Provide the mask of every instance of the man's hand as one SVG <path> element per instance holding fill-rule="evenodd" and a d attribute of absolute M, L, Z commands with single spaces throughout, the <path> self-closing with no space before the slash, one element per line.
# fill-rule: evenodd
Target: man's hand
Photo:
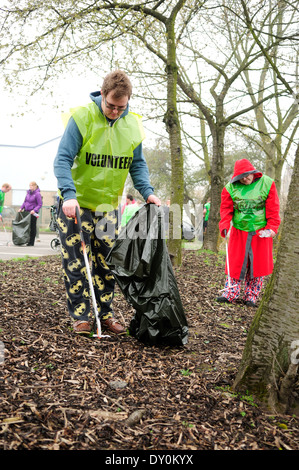
<path fill-rule="evenodd" d="M 76 214 L 76 207 L 80 208 L 78 201 L 75 199 L 70 199 L 66 201 L 65 201 L 62 206 L 62 209 L 65 215 L 70 218 L 75 218 Z"/>
<path fill-rule="evenodd" d="M 158 197 L 153 194 L 151 194 L 148 198 L 146 202 L 148 203 L 152 203 L 158 205 L 156 206 L 161 206 L 161 202 Z"/>

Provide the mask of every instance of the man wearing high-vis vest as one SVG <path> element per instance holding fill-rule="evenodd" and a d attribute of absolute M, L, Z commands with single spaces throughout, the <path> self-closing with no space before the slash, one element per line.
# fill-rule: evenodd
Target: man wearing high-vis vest
<path fill-rule="evenodd" d="M 105 259 L 118 233 L 118 208 L 127 176 L 131 175 L 134 186 L 147 203 L 153 203 L 160 206 L 161 202 L 155 195 L 149 180 L 148 168 L 143 154 L 142 143 L 145 136 L 140 116 L 129 111 L 129 102 L 132 92 L 131 82 L 123 71 L 117 70 L 105 76 L 101 90 L 90 94 L 91 104 L 73 109 L 60 143 L 54 164 L 54 172 L 57 179 L 59 193 L 61 198 L 57 220 L 62 248 L 62 263 L 67 296 L 68 309 L 73 322 L 73 328 L 76 333 L 88 335 L 92 334 L 92 316 L 89 293 L 88 280 L 77 226 L 75 222 L 76 208 L 80 209 L 81 224 L 87 249 L 91 251 L 93 283 L 98 310 L 103 327 L 117 334 L 125 332 L 124 328 L 114 317 L 112 302 L 114 294 L 115 280 L 106 263 Z"/>
<path fill-rule="evenodd" d="M 228 275 L 222 295 L 217 298 L 217 302 L 233 302 L 240 296 L 241 282 L 245 279 L 245 286 L 243 298 L 245 305 L 255 308 L 257 300 L 262 288 L 264 276 L 271 274 L 273 270 L 273 239 L 277 232 L 280 224 L 279 207 L 279 199 L 274 181 L 269 177 L 256 170 L 252 164 L 246 159 L 242 159 L 235 162 L 233 178 L 222 190 L 220 212 L 221 219 L 219 225 L 221 236 L 227 237 L 230 228 L 226 265 L 226 274 Z"/>

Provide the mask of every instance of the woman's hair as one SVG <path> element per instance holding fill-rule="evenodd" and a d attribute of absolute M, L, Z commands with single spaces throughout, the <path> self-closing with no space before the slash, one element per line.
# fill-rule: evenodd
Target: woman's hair
<path fill-rule="evenodd" d="M 113 97 L 117 99 L 127 95 L 130 100 L 132 92 L 132 86 L 131 82 L 128 77 L 123 71 L 119 70 L 115 70 L 107 75 L 104 79 L 101 90 L 103 96 L 107 96 L 113 90 Z"/>

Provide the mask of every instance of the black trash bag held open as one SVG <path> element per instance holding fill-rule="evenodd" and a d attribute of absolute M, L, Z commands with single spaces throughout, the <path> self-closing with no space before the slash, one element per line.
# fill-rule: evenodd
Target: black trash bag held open
<path fill-rule="evenodd" d="M 120 288 L 129 304 L 133 306 L 135 313 L 130 323 L 129 330 L 130 334 L 146 344 L 155 345 L 159 344 L 176 345 L 183 345 L 187 343 L 188 335 L 188 326 L 171 263 L 167 249 L 164 234 L 164 215 L 162 209 L 153 204 L 145 204 L 129 221 L 123 229 L 107 257 L 106 262 L 113 273 Z"/>
<path fill-rule="evenodd" d="M 12 221 L 12 240 L 15 246 L 16 245 L 23 245 L 29 243 L 30 239 L 31 220 L 31 216 L 30 212 L 24 211 L 20 212 L 18 212 L 14 221 Z"/>

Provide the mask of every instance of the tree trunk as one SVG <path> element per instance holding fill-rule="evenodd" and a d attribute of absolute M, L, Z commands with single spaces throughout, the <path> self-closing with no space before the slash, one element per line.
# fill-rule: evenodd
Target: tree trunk
<path fill-rule="evenodd" d="M 210 130 L 212 130 L 213 144 L 213 150 L 210 179 L 211 177 L 211 205 L 208 226 L 206 235 L 204 239 L 204 248 L 217 252 L 218 250 L 219 238 L 220 234 L 219 229 L 220 214 L 219 210 L 221 201 L 221 194 L 224 184 L 224 144 L 225 126 L 216 126 Z"/>
<path fill-rule="evenodd" d="M 237 390 L 247 390 L 266 403 L 273 411 L 299 413 L 299 395 L 293 392 L 298 385 L 298 360 L 296 356 L 299 352 L 299 318 L 298 314 L 299 296 L 298 292 L 299 278 L 299 187 L 298 183 L 299 173 L 299 146 L 297 147 L 294 169 L 290 186 L 287 205 L 275 267 L 261 303 L 250 329 L 239 370 L 233 387 Z"/>
<path fill-rule="evenodd" d="M 285 161 L 278 154 L 277 159 L 275 166 L 275 176 L 274 178 L 278 194 L 281 196 L 282 177 L 282 172 Z"/>
<path fill-rule="evenodd" d="M 166 37 L 168 38 L 167 47 L 167 64 L 166 68 L 167 78 L 167 111 L 164 120 L 169 137 L 170 142 L 171 160 L 172 173 L 171 174 L 171 207 L 179 209 L 174 211 L 170 211 L 169 227 L 170 227 L 168 246 L 173 266 L 181 265 L 182 257 L 181 235 L 182 217 L 182 211 L 184 199 L 184 166 L 181 141 L 181 130 L 177 107 L 177 80 L 178 68 L 176 62 L 176 45 L 174 29 L 174 22 L 167 23 L 167 32 Z"/>

